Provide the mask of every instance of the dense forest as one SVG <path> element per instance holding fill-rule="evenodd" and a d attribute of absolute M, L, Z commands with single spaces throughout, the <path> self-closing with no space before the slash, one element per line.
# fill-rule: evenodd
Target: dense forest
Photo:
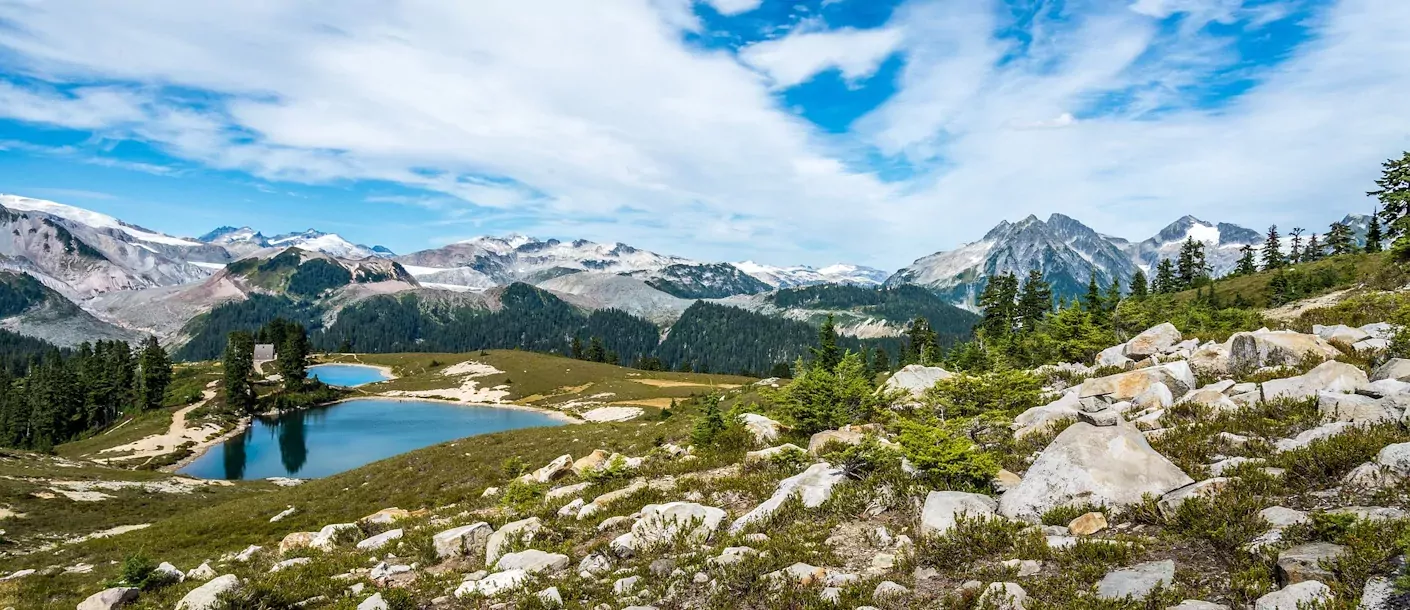
<path fill-rule="evenodd" d="M 17 315 L 42 302 L 47 299 L 47 289 L 35 278 L 27 274 L 4 271 L 0 271 L 0 318 Z"/>
<path fill-rule="evenodd" d="M 0 446 L 46 451 L 57 445 L 107 427 L 125 415 L 161 406 L 172 377 L 171 363 L 164 349 L 152 338 L 136 351 L 122 341 L 100 341 L 94 344 L 86 343 L 71 351 L 51 349 L 39 356 L 33 356 L 21 375 L 13 375 L 9 369 L 0 369 Z M 0 343 L 6 336 L 0 333 Z"/>
<path fill-rule="evenodd" d="M 322 327 L 322 309 L 283 297 L 260 296 L 220 306 L 189 324 L 186 331 L 193 338 L 175 354 L 179 360 L 206 360 L 218 358 L 225 348 L 227 336 L 232 331 L 253 332 L 279 317 L 306 327 L 315 350 L 379 353 L 417 351 L 450 352 L 505 348 L 574 356 L 574 340 L 581 348 L 596 340 L 613 361 L 625 365 L 764 375 L 807 355 L 815 340 L 816 325 L 700 301 L 689 308 L 668 332 L 646 320 L 615 309 L 584 311 L 533 285 L 518 283 L 504 288 L 498 310 L 465 307 L 446 308 L 428 304 L 414 294 L 377 296 L 342 309 L 333 325 Z M 976 315 L 922 298 L 909 289 L 889 289 L 883 298 L 867 300 L 866 289 L 856 288 L 839 297 L 829 292 L 826 307 L 864 307 L 868 316 L 907 319 L 900 313 L 907 303 L 921 303 L 915 311 L 936 315 L 940 343 L 947 345 L 967 337 Z M 844 347 L 875 355 L 877 348 L 893 356 L 902 353 L 902 340 L 897 337 L 865 340 L 843 337 Z M 893 366 L 890 356 L 882 368 Z"/>
<path fill-rule="evenodd" d="M 4 329 L 0 329 L 0 372 L 6 373 L 12 376 L 22 375 L 30 366 L 44 356 L 53 352 L 66 353 L 70 350 L 63 350 L 44 340 L 18 334 Z"/>
<path fill-rule="evenodd" d="M 898 324 L 906 324 L 918 317 L 928 320 L 932 329 L 939 335 L 942 344 L 951 344 L 966 337 L 979 319 L 978 315 L 947 303 L 933 292 L 923 287 L 914 285 L 902 285 L 894 287 L 871 288 L 849 285 L 824 284 L 799 288 L 780 290 L 768 297 L 769 302 L 781 308 L 799 308 L 825 310 L 850 310 Z"/>

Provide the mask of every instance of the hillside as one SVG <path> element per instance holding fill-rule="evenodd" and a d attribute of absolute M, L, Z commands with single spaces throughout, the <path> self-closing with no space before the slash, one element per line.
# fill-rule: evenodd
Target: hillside
<path fill-rule="evenodd" d="M 84 342 L 115 339 L 132 342 L 141 339 L 141 334 L 99 320 L 29 274 L 0 271 L 0 329 L 46 341 L 64 347 L 72 347 Z"/>

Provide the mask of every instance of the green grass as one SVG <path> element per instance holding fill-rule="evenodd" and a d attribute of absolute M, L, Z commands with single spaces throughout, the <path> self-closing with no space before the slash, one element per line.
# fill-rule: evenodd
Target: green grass
<path fill-rule="evenodd" d="M 1405 271 L 1393 263 L 1388 253 L 1370 254 L 1363 253 L 1325 258 L 1319 261 L 1291 266 L 1283 271 L 1307 280 L 1310 289 L 1299 295 L 1299 298 L 1309 298 L 1347 288 L 1364 287 L 1373 290 L 1393 290 L 1404 285 L 1407 279 Z M 1215 293 L 1222 302 L 1231 303 L 1238 300 L 1253 307 L 1266 308 L 1273 306 L 1269 285 L 1276 272 L 1260 272 L 1252 275 L 1226 278 L 1215 281 Z M 1175 294 L 1177 300 L 1186 301 L 1196 299 L 1197 291 L 1190 290 Z"/>

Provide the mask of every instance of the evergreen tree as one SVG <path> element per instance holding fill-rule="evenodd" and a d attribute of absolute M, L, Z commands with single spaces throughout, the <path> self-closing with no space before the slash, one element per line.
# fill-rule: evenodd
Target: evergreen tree
<path fill-rule="evenodd" d="M 1391 159 L 1384 162 L 1382 176 L 1376 180 L 1377 189 L 1366 194 L 1376 198 L 1381 204 L 1378 214 L 1384 237 L 1392 240 L 1391 248 L 1397 258 L 1403 258 L 1410 252 L 1410 215 L 1410 152 L 1405 152 L 1400 159 Z"/>
<path fill-rule="evenodd" d="M 1025 333 L 1036 331 L 1042 321 L 1053 308 L 1053 296 L 1051 287 L 1039 270 L 1033 269 L 1029 274 L 1023 286 L 1017 302 L 1017 315 L 1020 326 Z"/>
<path fill-rule="evenodd" d="M 1303 251 L 1302 258 L 1304 262 L 1313 262 L 1319 260 L 1324 257 L 1324 246 L 1319 242 L 1319 238 L 1316 233 L 1311 234 Z"/>
<path fill-rule="evenodd" d="M 1382 251 L 1382 244 L 1384 237 L 1379 218 L 1379 212 L 1371 215 L 1366 238 L 1365 251 L 1369 253 L 1377 253 Z"/>
<path fill-rule="evenodd" d="M 818 347 L 813 350 L 814 366 L 830 371 L 835 369 L 842 359 L 842 353 L 838 345 L 838 338 L 835 327 L 833 315 L 829 314 L 819 329 L 818 338 Z"/>
<path fill-rule="evenodd" d="M 1207 266 L 1204 248 L 1204 244 L 1190 237 L 1182 246 L 1176 265 L 1176 278 L 1180 290 L 1188 289 L 1194 287 L 1200 279 L 1206 275 Z"/>
<path fill-rule="evenodd" d="M 902 345 L 900 365 L 920 363 L 924 364 L 928 363 L 925 359 L 928 354 L 933 354 L 937 344 L 937 336 L 925 317 L 916 317 L 906 330 L 906 339 Z"/>
<path fill-rule="evenodd" d="M 1146 274 L 1141 270 L 1137 268 L 1131 282 L 1131 297 L 1138 299 L 1143 299 L 1147 297 L 1150 291 Z"/>
<path fill-rule="evenodd" d="M 572 358 L 580 360 L 584 359 L 584 352 L 581 339 L 576 335 L 572 337 L 570 345 L 570 354 Z"/>
<path fill-rule="evenodd" d="M 1286 259 L 1281 250 L 1281 238 L 1276 225 L 1271 225 L 1268 231 L 1266 239 L 1262 251 L 1262 259 L 1263 263 L 1262 270 L 1266 271 L 1279 269 L 1286 266 Z"/>
<path fill-rule="evenodd" d="M 1094 314 L 1102 312 L 1104 309 L 1103 299 L 1094 269 L 1089 279 L 1087 291 L 1083 298 L 1083 306 L 1086 311 Z"/>
<path fill-rule="evenodd" d="M 1354 236 L 1349 226 L 1343 223 L 1335 222 L 1331 226 L 1326 236 L 1326 246 L 1330 251 L 1332 255 L 1340 255 L 1354 253 L 1356 249 L 1354 240 Z"/>
<path fill-rule="evenodd" d="M 1105 294 L 1103 300 L 1104 311 L 1111 313 L 1115 312 L 1122 298 L 1121 285 L 1119 279 L 1114 277 Z"/>
<path fill-rule="evenodd" d="M 1157 266 L 1154 288 L 1156 293 L 1161 294 L 1167 294 L 1175 292 L 1178 290 L 1176 274 L 1174 265 L 1171 259 L 1165 258 L 1160 261 Z"/>
<path fill-rule="evenodd" d="M 1290 250 L 1288 256 L 1289 262 L 1295 264 L 1303 262 L 1302 237 L 1304 230 L 1299 227 L 1295 227 L 1290 233 Z"/>
<path fill-rule="evenodd" d="M 276 366 L 282 378 L 285 391 L 297 391 L 301 389 L 306 381 L 310 350 L 307 333 L 303 326 L 295 323 L 291 323 L 284 328 L 281 343 L 276 344 Z"/>
<path fill-rule="evenodd" d="M 1233 274 L 1239 276 L 1243 276 L 1252 275 L 1258 272 L 1257 263 L 1255 257 L 1255 251 L 1252 245 L 1246 244 L 1240 248 L 1241 255 Z"/>
<path fill-rule="evenodd" d="M 594 336 L 590 338 L 589 346 L 585 354 L 587 360 L 595 362 L 605 362 L 607 354 L 603 341 L 600 337 Z"/>
<path fill-rule="evenodd" d="M 226 401 L 228 406 L 243 414 L 253 413 L 256 406 L 256 396 L 252 380 L 254 371 L 253 360 L 254 337 L 249 333 L 236 330 L 228 335 L 226 347 L 222 362 Z"/>
<path fill-rule="evenodd" d="M 872 364 L 876 373 L 887 373 L 893 370 L 890 356 L 884 348 L 877 346 L 873 352 Z"/>
<path fill-rule="evenodd" d="M 171 362 L 165 350 L 153 336 L 149 336 L 138 359 L 140 372 L 137 401 L 137 410 L 147 410 L 161 407 L 173 375 Z M 108 382 L 114 386 L 120 383 Z M 117 367 L 125 367 L 120 363 Z"/>
<path fill-rule="evenodd" d="M 979 299 L 978 304 L 982 312 L 981 327 L 988 338 L 997 340 L 1008 336 L 1014 330 L 1017 314 L 1018 279 L 1011 272 L 991 277 Z"/>

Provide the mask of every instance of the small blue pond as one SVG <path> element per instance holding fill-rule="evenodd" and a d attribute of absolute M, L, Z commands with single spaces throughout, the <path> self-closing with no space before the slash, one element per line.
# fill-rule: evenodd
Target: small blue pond
<path fill-rule="evenodd" d="M 307 374 L 310 379 L 316 378 L 328 385 L 346 387 L 353 387 L 383 381 L 390 379 L 384 370 L 376 367 L 351 364 L 326 364 L 309 367 Z"/>
<path fill-rule="evenodd" d="M 543 413 L 484 406 L 466 406 L 429 401 L 372 399 L 358 399 L 314 409 L 284 414 L 274 419 L 257 419 L 243 434 L 211 449 L 178 472 L 197 477 L 215 479 L 260 479 L 272 477 L 319 478 L 342 472 L 376 461 L 424 447 L 460 438 L 522 428 L 556 426 L 563 423 Z"/>

